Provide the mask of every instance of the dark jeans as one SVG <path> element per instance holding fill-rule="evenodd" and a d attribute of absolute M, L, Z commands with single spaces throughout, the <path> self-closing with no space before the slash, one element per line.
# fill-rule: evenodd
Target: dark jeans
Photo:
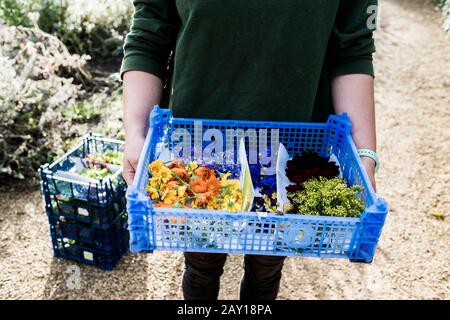
<path fill-rule="evenodd" d="M 214 300 L 218 297 L 220 286 L 220 279 L 227 256 L 226 254 L 219 254 L 199 253 L 185 252 L 185 268 L 182 285 L 185 300 Z M 274 300 L 278 293 L 281 276 L 281 272 L 285 258 L 286 257 L 274 256 L 244 255 L 244 275 L 241 281 L 240 292 L 240 300 Z"/>

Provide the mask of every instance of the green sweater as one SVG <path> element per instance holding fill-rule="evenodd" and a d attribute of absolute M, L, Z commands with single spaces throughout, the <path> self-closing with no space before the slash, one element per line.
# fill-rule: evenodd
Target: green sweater
<path fill-rule="evenodd" d="M 373 75 L 372 54 L 375 50 L 371 29 L 367 25 L 377 0 L 136 0 L 132 28 L 125 41 L 122 73 L 132 70 L 144 71 L 156 75 L 166 83 L 165 93 L 170 92 L 170 107 L 176 117 L 232 119 L 287 121 L 325 121 L 333 111 L 331 96 L 331 80 L 336 75 L 359 73 Z"/>

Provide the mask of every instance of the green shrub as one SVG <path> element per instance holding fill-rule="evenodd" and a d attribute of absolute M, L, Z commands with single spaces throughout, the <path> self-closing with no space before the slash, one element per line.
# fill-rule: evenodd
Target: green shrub
<path fill-rule="evenodd" d="M 33 9 L 30 5 L 32 4 L 30 1 L 23 3 L 21 1 L 13 0 L 2 0 L 0 3 L 0 16 L 6 24 L 13 26 L 20 26 L 31 27 L 32 23 L 26 13 Z"/>
<path fill-rule="evenodd" d="M 45 32 L 55 35 L 68 47 L 69 51 L 81 55 L 86 53 L 94 59 L 101 59 L 119 57 L 122 51 L 122 46 L 124 38 L 129 29 L 132 15 L 132 4 L 130 0 L 98 0 L 94 1 L 90 0 L 2 0 L 0 7 L 0 16 L 7 25 L 28 27 L 37 26 Z"/>
<path fill-rule="evenodd" d="M 20 27 L 9 27 L 1 26 L 0 31 L 0 99 L 0 174 L 5 174 L 18 178 L 31 175 L 39 165 L 50 160 L 53 155 L 52 151 L 58 152 L 63 139 L 72 133 L 72 129 L 61 114 L 62 109 L 73 104 L 84 93 L 80 85 L 75 84 L 74 80 L 81 82 L 90 75 L 84 68 L 86 57 L 69 54 L 65 46 L 55 37 L 38 30 Z"/>
<path fill-rule="evenodd" d="M 63 155 L 74 143 L 78 143 L 80 137 L 90 131 L 97 132 L 105 136 L 123 138 L 121 116 L 122 98 L 119 75 L 115 73 L 95 85 L 102 85 L 95 93 L 84 91 L 81 84 L 91 81 L 89 72 L 85 69 L 87 57 L 70 54 L 65 45 L 54 36 L 45 33 L 38 29 L 0 26 L 0 99 L 0 180 L 5 176 L 22 178 L 36 175 L 37 168 L 44 163 L 53 161 L 56 155 Z"/>
<path fill-rule="evenodd" d="M 95 106 L 82 101 L 75 103 L 64 111 L 63 110 L 63 115 L 73 122 L 83 123 L 95 121 L 100 119 L 101 114 L 99 110 Z"/>

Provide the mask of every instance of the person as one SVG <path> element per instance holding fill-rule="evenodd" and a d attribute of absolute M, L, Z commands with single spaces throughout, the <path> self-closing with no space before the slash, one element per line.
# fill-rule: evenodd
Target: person
<path fill-rule="evenodd" d="M 124 116 L 125 146 L 123 175 L 128 184 L 132 183 L 148 127 L 148 117 L 154 104 L 170 107 L 175 117 L 312 122 L 325 122 L 330 114 L 346 112 L 352 122 L 352 136 L 357 147 L 366 151 L 361 160 L 375 188 L 376 136 L 374 98 L 374 71 L 372 57 L 375 50 L 371 20 L 377 0 L 323 0 L 309 1 L 287 0 L 135 0 L 135 11 L 131 29 L 126 38 L 121 72 L 124 90 Z M 182 286 L 185 299 L 217 299 L 226 254 L 186 253 Z M 275 299 L 279 289 L 284 257 L 247 255 L 244 258 L 244 274 L 240 288 L 240 299 Z"/>

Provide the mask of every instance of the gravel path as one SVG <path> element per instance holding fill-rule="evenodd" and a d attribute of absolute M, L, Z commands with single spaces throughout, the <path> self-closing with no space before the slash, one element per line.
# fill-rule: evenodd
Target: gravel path
<path fill-rule="evenodd" d="M 376 56 L 377 80 L 376 86 L 378 114 L 379 148 L 382 164 L 378 177 L 378 192 L 390 203 L 390 212 L 373 264 L 352 264 L 344 260 L 329 260 L 288 258 L 285 267 L 279 299 L 450 299 L 449 269 L 450 263 L 450 235 L 448 215 L 450 211 L 450 170 L 449 166 L 450 134 L 448 127 L 450 120 L 450 39 L 440 27 L 441 15 L 433 9 L 432 1 L 414 0 L 383 0 L 381 10 L 381 25 L 377 35 L 378 52 Z M 0 187 L 0 278 L 0 298 L 17 299 L 90 299 L 98 298 L 119 299 L 181 299 L 180 282 L 183 269 L 183 262 L 181 253 L 160 252 L 150 255 L 127 255 L 113 272 L 104 272 L 91 267 L 81 266 L 81 288 L 70 290 L 70 262 L 53 259 L 46 218 L 41 206 L 41 198 L 37 187 L 16 186 Z M 221 299 L 237 298 L 238 283 L 242 273 L 242 256 L 230 256 L 222 280 Z M 447 214 L 446 219 L 438 219 L 431 215 L 434 211 Z"/>

